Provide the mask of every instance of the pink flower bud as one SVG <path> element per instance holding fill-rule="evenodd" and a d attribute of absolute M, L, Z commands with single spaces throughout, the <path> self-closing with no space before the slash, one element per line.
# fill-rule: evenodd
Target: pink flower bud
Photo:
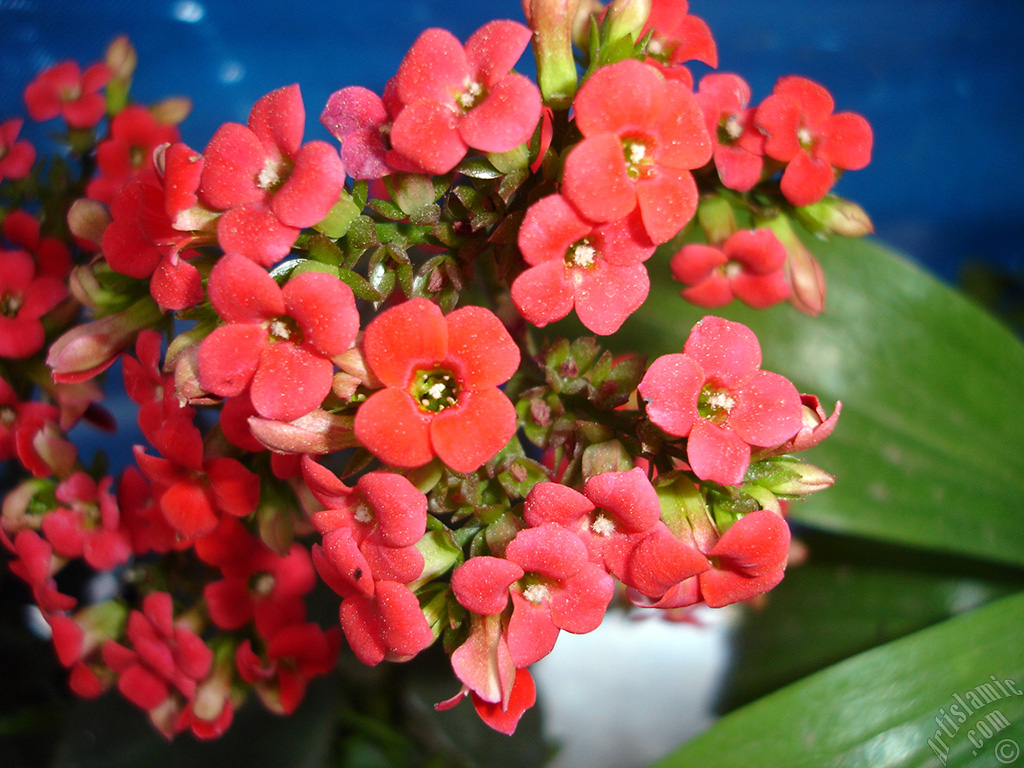
<path fill-rule="evenodd" d="M 268 419 L 255 416 L 249 418 L 248 422 L 253 435 L 270 450 L 283 453 L 300 453 L 323 454 L 330 453 L 359 445 L 352 430 L 353 417 L 330 413 L 321 409 L 317 409 L 290 422 Z"/>
<path fill-rule="evenodd" d="M 162 317 L 159 308 L 151 298 L 146 297 L 122 311 L 70 329 L 53 343 L 46 361 L 52 372 L 53 380 L 63 383 L 72 383 L 89 379 L 107 369 L 128 346 L 132 345 L 140 331 L 155 324 Z"/>

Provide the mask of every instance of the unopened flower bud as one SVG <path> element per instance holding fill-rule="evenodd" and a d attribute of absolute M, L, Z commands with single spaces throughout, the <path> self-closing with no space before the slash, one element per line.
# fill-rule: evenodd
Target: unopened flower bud
<path fill-rule="evenodd" d="M 74 201 L 68 211 L 67 218 L 68 225 L 72 234 L 83 248 L 94 252 L 99 250 L 102 234 L 111 221 L 110 215 L 106 207 L 98 201 L 85 198 L 81 198 Z"/>
<path fill-rule="evenodd" d="M 763 222 L 757 222 L 759 226 L 765 226 L 771 229 L 787 250 L 786 274 L 791 287 L 790 303 L 799 311 L 808 315 L 814 316 L 824 311 L 826 289 L 824 275 L 820 265 L 795 232 L 788 218 L 782 214 Z"/>
<path fill-rule="evenodd" d="M 791 457 L 779 457 L 760 462 L 752 467 L 747 480 L 779 496 L 804 496 L 831 487 L 836 479 L 818 467 Z"/>
<path fill-rule="evenodd" d="M 816 203 L 796 209 L 797 214 L 812 231 L 838 235 L 845 237 L 861 237 L 874 232 L 873 225 L 865 210 L 853 202 L 833 195 L 829 195 Z"/>
<path fill-rule="evenodd" d="M 560 110 L 569 109 L 576 91 L 577 83 L 576 64 L 572 53 L 573 25 L 581 0 L 523 0 L 524 13 L 534 34 L 533 46 L 538 75 L 538 82 L 544 103 L 553 109 Z"/>
<path fill-rule="evenodd" d="M 149 111 L 157 122 L 163 125 L 178 126 L 191 114 L 193 104 L 191 99 L 184 97 L 169 97 L 149 107 Z"/>
<path fill-rule="evenodd" d="M 54 380 L 60 382 L 76 382 L 91 378 L 109 367 L 126 348 L 133 344 L 139 332 L 145 328 L 155 325 L 162 317 L 159 306 L 148 296 L 139 300 L 126 309 L 80 326 L 73 327 L 54 342 L 47 358 L 47 365 L 51 368 Z"/>
<path fill-rule="evenodd" d="M 718 247 L 737 231 L 738 227 L 734 211 L 731 204 L 724 197 L 715 194 L 705 196 L 700 200 L 697 211 L 697 218 L 704 233 L 708 244 Z"/>
<path fill-rule="evenodd" d="M 331 413 L 320 409 L 315 410 L 290 422 L 279 421 L 255 416 L 249 418 L 248 422 L 254 437 L 269 449 L 281 453 L 308 453 L 320 455 L 358 446 L 352 427 L 354 417 Z"/>
<path fill-rule="evenodd" d="M 608 6 L 606 18 L 609 24 L 608 42 L 613 42 L 628 35 L 634 43 L 638 39 L 641 31 L 647 22 L 651 11 L 651 0 L 615 0 Z"/>

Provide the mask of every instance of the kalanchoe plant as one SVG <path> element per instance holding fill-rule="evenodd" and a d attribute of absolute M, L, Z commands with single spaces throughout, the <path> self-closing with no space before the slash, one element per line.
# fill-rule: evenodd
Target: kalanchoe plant
<path fill-rule="evenodd" d="M 491 21 L 462 44 L 446 30 L 428 29 L 417 39 L 381 95 L 350 85 L 331 96 L 320 119 L 341 145 L 303 138 L 305 107 L 298 84 L 271 91 L 254 105 L 246 123 L 223 124 L 200 152 L 178 141 L 179 101 L 148 107 L 129 101 L 134 52 L 122 38 L 101 65 L 62 63 L 42 73 L 24 91 L 29 118 L 63 120 L 75 165 L 50 164 L 19 136 L 22 116 L 0 122 L 0 455 L 20 466 L 18 482 L 4 500 L 0 539 L 35 597 L 75 691 L 89 697 L 115 687 L 169 737 L 187 729 L 202 739 L 224 733 L 240 703 L 253 691 L 274 712 L 292 713 L 311 679 L 331 670 L 342 640 L 365 664 L 408 660 L 436 642 L 451 656 L 453 706 L 467 694 L 484 722 L 509 734 L 536 697 L 530 666 L 550 652 L 560 633 L 593 631 L 617 597 L 645 610 L 725 605 L 759 596 L 783 579 L 791 539 L 783 503 L 832 485 L 830 475 L 792 455 L 825 439 L 839 416 L 761 365 L 760 343 L 744 325 L 708 315 L 684 344 L 649 363 L 636 354 L 613 356 L 588 335 L 567 339 L 537 330 L 574 313 L 589 333 L 612 336 L 643 303 L 652 284 L 645 261 L 664 244 L 685 299 L 713 308 L 737 298 L 760 309 L 787 299 L 809 314 L 824 309 L 824 282 L 814 258 L 792 234 L 794 217 L 849 236 L 871 229 L 830 191 L 840 172 L 866 165 L 872 136 L 864 119 L 834 110 L 823 86 L 785 77 L 760 107 L 738 75 L 713 74 L 695 84 L 685 62 L 718 63 L 711 31 L 679 1 L 583 3 L 536 0 L 523 4 L 530 27 L 511 20 Z M 80 463 L 67 431 L 83 419 L 109 428 L 100 376 L 118 360 L 147 445 L 134 446 L 136 465 L 116 473 Z M 61 592 L 54 577 L 73 559 L 116 576 L 119 594 L 91 605 Z M 325 627 L 308 620 L 305 599 L 319 578 L 337 595 L 338 623 Z M 540 87 L 514 69 L 532 40 Z"/>

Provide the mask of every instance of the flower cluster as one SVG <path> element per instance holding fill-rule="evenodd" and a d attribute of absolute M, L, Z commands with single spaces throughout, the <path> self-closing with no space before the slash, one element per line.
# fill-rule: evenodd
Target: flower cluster
<path fill-rule="evenodd" d="M 17 468 L 0 517 L 0 539 L 14 572 L 29 584 L 75 692 L 90 697 L 115 687 L 169 737 L 186 729 L 205 739 L 221 735 L 250 691 L 274 712 L 292 713 L 311 679 L 332 670 L 343 641 L 365 665 L 408 660 L 438 641 L 450 655 L 454 694 L 439 710 L 469 697 L 483 721 L 508 734 L 537 696 L 529 668 L 552 650 L 561 632 L 590 633 L 616 599 L 642 610 L 726 605 L 761 595 L 782 579 L 791 542 L 784 503 L 830 486 L 832 477 L 792 455 L 827 438 L 839 416 L 761 365 L 761 344 L 744 325 L 710 315 L 696 324 L 683 347 L 652 360 L 602 351 L 593 337 L 547 339 L 536 330 L 574 314 L 592 334 L 613 335 L 648 297 L 648 260 L 686 285 L 685 299 L 717 308 L 736 298 L 761 309 L 788 299 L 802 312 L 822 311 L 825 280 L 796 231 L 861 235 L 871 226 L 855 206 L 828 194 L 840 172 L 866 165 L 872 136 L 863 117 L 835 112 L 826 90 L 802 78 L 783 78 L 758 108 L 738 75 L 711 73 L 695 84 L 686 61 L 718 62 L 711 30 L 680 1 L 614 2 L 606 9 L 534 0 L 523 3 L 529 26 L 508 19 L 490 22 L 462 43 L 445 30 L 429 29 L 416 40 L 381 95 L 350 85 L 331 95 L 320 120 L 337 142 L 304 139 L 305 105 L 297 84 L 259 98 L 245 122 L 223 124 L 201 150 L 182 144 L 177 127 L 189 105 L 179 98 L 146 107 L 128 99 L 136 55 L 124 38 L 114 42 L 101 64 L 60 63 L 24 89 L 29 118 L 63 121 L 73 163 L 53 167 L 53 195 L 39 182 L 47 164 L 19 134 L 23 117 L 0 122 L 0 456 Z M 83 463 L 68 432 L 81 421 L 113 430 L 100 383 L 117 360 L 146 445 L 134 445 L 134 465 L 108 473 L 102 462 Z M 118 595 L 86 605 L 60 590 L 55 577 L 73 559 L 116 576 Z M 334 592 L 338 618 L 326 627 L 308 616 L 306 598 L 320 583 Z M 532 40 L 538 66 L 538 84 L 514 70 Z"/>

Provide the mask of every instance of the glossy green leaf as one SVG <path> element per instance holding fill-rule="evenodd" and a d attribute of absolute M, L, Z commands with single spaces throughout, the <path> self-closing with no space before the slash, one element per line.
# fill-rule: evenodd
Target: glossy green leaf
<path fill-rule="evenodd" d="M 1024 589 L 1024 571 L 852 537 L 798 529 L 797 536 L 806 551 L 806 562 L 789 567 L 785 578 L 756 609 L 747 610 L 732 638 L 733 661 L 718 708 L 726 712 L 848 657 Z"/>
<path fill-rule="evenodd" d="M 867 652 L 829 668 L 727 716 L 702 735 L 657 764 L 657 768 L 685 768 L 710 764 L 720 768 L 824 768 L 932 768 L 937 765 L 978 768 L 1018 763 L 1024 743 L 1024 646 L 1015 640 L 1024 621 L 1024 594 L 1018 594 Z"/>
<path fill-rule="evenodd" d="M 793 505 L 794 518 L 828 529 L 1017 564 L 1024 563 L 1024 408 L 1019 406 L 1024 384 L 1024 346 L 988 314 L 899 255 L 867 240 L 840 240 L 809 243 L 823 265 L 828 280 L 828 307 L 818 318 L 802 316 L 786 305 L 759 312 L 735 303 L 713 313 L 748 324 L 761 338 L 765 368 L 788 375 L 802 391 L 818 394 L 828 406 L 841 399 L 844 411 L 834 435 L 805 456 L 837 476 L 837 485 L 806 504 Z M 649 262 L 653 279 L 650 299 L 614 340 L 618 349 L 635 349 L 652 356 L 679 351 L 693 323 L 707 312 L 690 306 L 678 296 L 679 285 L 668 278 L 664 263 Z"/>

